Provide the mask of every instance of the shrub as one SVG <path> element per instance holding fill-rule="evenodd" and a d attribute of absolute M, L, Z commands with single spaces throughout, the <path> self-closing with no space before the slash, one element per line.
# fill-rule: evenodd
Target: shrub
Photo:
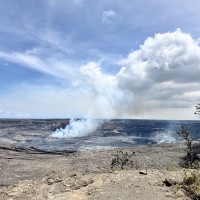
<path fill-rule="evenodd" d="M 189 175 L 185 173 L 185 176 L 182 183 L 182 187 L 191 198 L 195 200 L 199 200 L 200 198 L 200 176 L 199 172 L 195 171 L 197 172 L 193 172 L 189 174 Z"/>
<path fill-rule="evenodd" d="M 194 114 L 199 115 L 200 115 L 200 104 L 198 104 L 195 106 L 196 110 Z"/>
<path fill-rule="evenodd" d="M 135 152 L 132 151 L 131 153 L 129 152 L 124 152 L 121 150 L 117 151 L 117 154 L 112 155 L 115 157 L 113 159 L 112 157 L 111 164 L 111 169 L 115 169 L 115 168 L 123 170 L 125 168 L 132 168 L 133 166 L 133 161 L 131 159 L 134 155 L 135 157 Z"/>
<path fill-rule="evenodd" d="M 194 139 L 191 135 L 191 133 L 186 130 L 182 129 L 182 130 L 177 131 L 177 134 L 182 138 L 185 140 L 186 148 L 186 154 L 182 159 L 181 163 L 179 164 L 183 167 L 188 168 L 198 168 L 199 166 L 199 158 L 198 154 L 200 153 L 200 147 L 199 143 L 195 143 L 194 140 Z"/>

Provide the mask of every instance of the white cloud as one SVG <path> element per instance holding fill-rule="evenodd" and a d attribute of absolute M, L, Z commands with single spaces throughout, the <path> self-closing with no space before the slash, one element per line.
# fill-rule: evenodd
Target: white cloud
<path fill-rule="evenodd" d="M 72 48 L 71 47 L 70 43 L 71 41 L 70 36 L 64 35 L 62 35 L 58 32 L 54 30 L 48 29 L 42 29 L 39 31 L 32 27 L 30 31 L 34 34 L 35 38 L 36 38 L 40 41 L 37 41 L 41 44 L 39 45 L 41 46 L 37 47 L 41 49 L 41 51 L 44 50 L 44 47 L 49 48 L 47 49 L 52 48 L 52 50 L 59 51 L 62 53 L 69 54 L 73 54 L 74 52 Z"/>
<path fill-rule="evenodd" d="M 74 68 L 73 63 L 67 64 L 67 61 L 57 61 L 56 59 L 52 58 L 41 58 L 35 55 L 32 55 L 32 52 L 28 51 L 24 53 L 18 52 L 4 52 L 0 51 L 0 58 L 9 62 L 16 63 L 21 65 L 25 67 L 28 67 L 41 72 L 57 77 L 68 80 L 75 78 L 76 78 L 79 76 L 77 72 L 78 72 L 76 68 Z"/>
<path fill-rule="evenodd" d="M 69 6 L 73 6 L 71 5 L 75 6 L 79 6 L 82 5 L 85 0 L 61 0 L 57 1 L 53 0 L 46 0 L 46 2 L 50 5 L 48 6 L 55 7 L 62 7 L 66 5 Z"/>
<path fill-rule="evenodd" d="M 140 49 L 129 54 L 127 58 L 120 62 L 125 66 L 117 75 L 117 81 L 120 88 L 133 94 L 136 110 L 139 108 L 139 112 L 146 111 L 149 109 L 161 108 L 166 106 L 169 108 L 181 106 L 184 101 L 183 107 L 190 107 L 200 100 L 200 96 L 194 95 L 190 92 L 198 92 L 200 88 L 193 85 L 200 83 L 200 48 L 195 40 L 189 35 L 178 30 L 172 33 L 156 34 L 154 38 L 149 37 L 140 48 Z M 184 98 L 186 93 L 190 93 L 192 98 Z M 134 113 L 135 109 L 134 107 L 132 111 Z M 151 104 L 152 100 L 154 100 L 153 104 Z"/>
<path fill-rule="evenodd" d="M 104 102 L 100 102 L 104 111 L 109 107 L 111 115 L 120 117 L 121 116 L 148 115 L 156 110 L 169 109 L 174 109 L 174 113 L 177 107 L 178 109 L 179 115 L 182 119 L 184 117 L 180 115 L 181 108 L 183 110 L 193 107 L 196 103 L 200 101 L 199 89 L 200 77 L 200 48 L 195 40 L 188 34 L 184 33 L 180 30 L 161 34 L 156 34 L 155 37 L 149 37 L 139 49 L 129 54 L 128 57 L 119 62 L 124 65 L 116 75 L 110 76 L 102 72 L 100 66 L 94 64 L 90 64 L 82 69 L 82 73 L 88 77 L 88 81 L 95 90 L 97 98 L 101 98 L 104 97 Z M 160 116 L 158 112 L 156 116 Z"/>
<path fill-rule="evenodd" d="M 183 33 L 180 29 L 174 32 L 160 33 L 153 37 L 149 37 L 139 49 L 132 52 L 125 58 L 118 62 L 123 66 L 119 72 L 114 75 L 108 74 L 104 72 L 100 62 L 90 62 L 79 67 L 79 70 L 64 65 L 64 62 L 60 62 L 44 59 L 43 61 L 39 58 L 28 53 L 25 54 L 0 52 L 0 57 L 6 60 L 26 65 L 30 67 L 61 78 L 71 77 L 73 89 L 65 89 L 49 86 L 42 86 L 38 87 L 32 86 L 24 86 L 20 88 L 21 93 L 16 93 L 15 103 L 5 101 L 7 106 L 11 106 L 15 105 L 12 110 L 23 107 L 22 112 L 26 113 L 28 111 L 31 103 L 33 111 L 45 113 L 51 113 L 57 116 L 61 113 L 66 113 L 70 116 L 86 116 L 108 118 L 132 117 L 163 118 L 170 118 L 183 119 L 192 118 L 193 114 L 192 108 L 200 101 L 200 91 L 199 87 L 200 79 L 200 48 L 197 41 L 192 38 L 189 34 Z M 23 101 L 23 95 L 30 100 Z M 187 116 L 182 113 L 187 112 Z"/>
<path fill-rule="evenodd" d="M 84 78 L 86 85 L 87 83 L 87 88 L 86 88 L 89 92 L 91 101 L 90 108 L 88 114 L 88 115 L 93 116 L 98 115 L 101 117 L 111 117 L 114 115 L 113 108 L 114 104 L 115 106 L 115 99 L 119 99 L 120 93 L 116 87 L 116 84 L 114 79 L 113 76 L 102 73 L 101 66 L 100 68 L 100 63 L 91 62 L 81 67 L 80 70 Z"/>
<path fill-rule="evenodd" d="M 112 10 L 107 10 L 109 11 L 104 11 L 102 15 L 102 23 L 106 24 L 110 24 L 115 16 L 116 16 L 116 13 Z"/>

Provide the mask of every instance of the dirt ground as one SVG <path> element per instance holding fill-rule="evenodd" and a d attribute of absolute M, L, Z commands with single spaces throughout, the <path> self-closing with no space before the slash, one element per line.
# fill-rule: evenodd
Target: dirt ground
<path fill-rule="evenodd" d="M 0 199 L 4 200 L 24 200 L 28 199 L 32 200 L 47 200 L 45 199 L 60 200 L 82 200 L 86 199 L 91 200 L 106 200 L 111 199 L 126 200 L 137 199 L 141 200 L 146 199 L 152 200 L 169 199 L 188 199 L 180 189 L 175 185 L 169 188 L 162 182 L 166 179 L 181 182 L 184 173 L 178 164 L 184 153 L 184 146 L 181 144 L 167 145 L 156 145 L 123 149 L 124 152 L 135 152 L 132 158 L 133 164 L 131 169 L 118 170 L 120 169 L 111 170 L 111 161 L 119 149 L 109 150 L 87 151 L 88 152 L 61 153 L 61 155 L 44 153 L 31 150 L 18 149 L 11 145 L 1 145 L 0 150 Z"/>

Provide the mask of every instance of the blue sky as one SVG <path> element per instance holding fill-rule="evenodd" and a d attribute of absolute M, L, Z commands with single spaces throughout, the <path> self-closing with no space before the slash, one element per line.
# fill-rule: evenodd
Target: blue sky
<path fill-rule="evenodd" d="M 198 84 L 200 80 L 195 75 L 199 73 L 200 62 L 198 57 L 200 36 L 200 2 L 196 0 L 187 1 L 183 0 L 151 0 L 147 1 L 141 0 L 99 0 L 94 1 L 88 0 L 19 0 L 1 0 L 0 16 L 0 117 L 28 117 L 32 118 L 81 117 L 126 118 L 193 119 L 194 105 L 200 101 L 200 97 Z M 184 55 L 175 64 L 183 67 L 181 76 L 178 70 L 172 70 L 174 55 L 165 55 L 165 61 L 158 61 L 157 53 L 163 55 L 170 42 L 171 48 L 177 49 L 177 43 Z M 149 47 L 148 38 L 154 40 L 150 46 L 157 54 L 150 53 L 145 50 Z M 156 38 L 155 34 L 161 34 L 161 39 Z M 185 59 L 194 58 L 188 64 Z M 148 59 L 148 64 L 141 63 L 141 58 L 144 63 Z M 165 68 L 166 62 L 169 67 Z M 155 62 L 160 64 L 156 66 Z M 195 63 L 194 67 L 191 63 Z M 151 90 L 151 94 L 147 93 Z"/>

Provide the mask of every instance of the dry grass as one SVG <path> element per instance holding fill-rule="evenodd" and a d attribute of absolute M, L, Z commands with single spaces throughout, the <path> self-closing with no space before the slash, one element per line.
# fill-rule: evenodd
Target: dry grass
<path fill-rule="evenodd" d="M 196 171 L 190 172 L 185 172 L 185 175 L 182 183 L 182 187 L 186 192 L 192 199 L 196 200 L 200 199 L 200 173 L 197 169 Z"/>

